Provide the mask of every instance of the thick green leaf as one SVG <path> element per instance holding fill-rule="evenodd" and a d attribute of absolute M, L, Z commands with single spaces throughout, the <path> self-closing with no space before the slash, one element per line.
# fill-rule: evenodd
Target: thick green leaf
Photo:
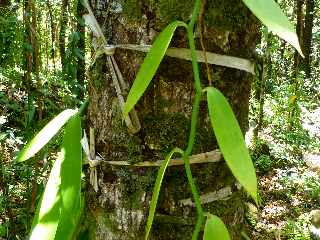
<path fill-rule="evenodd" d="M 231 107 L 226 99 L 218 89 L 212 87 L 206 88 L 210 119 L 220 149 L 227 163 L 233 174 L 242 186 L 246 189 L 257 203 L 257 181 L 254 167 L 243 137 L 241 130 Z"/>
<path fill-rule="evenodd" d="M 225 225 L 222 220 L 218 217 L 217 216 L 209 215 L 206 222 L 204 231 L 204 235 L 203 239 L 206 240 L 229 240 L 231 239 L 227 229 Z"/>
<path fill-rule="evenodd" d="M 61 182 L 60 175 L 61 168 L 63 157 L 63 153 L 61 153 L 60 157 L 56 160 L 51 171 L 46 187 L 40 202 L 39 202 L 35 216 L 33 222 L 30 236 L 30 240 L 37 240 L 41 239 L 46 240 L 54 240 L 59 221 L 60 216 L 60 212 L 61 200 L 59 192 Z"/>
<path fill-rule="evenodd" d="M 29 143 L 22 149 L 17 158 L 17 162 L 21 162 L 27 160 L 32 157 L 46 145 L 56 134 L 63 126 L 73 115 L 77 113 L 77 110 L 74 110 L 68 109 L 64 111 L 63 111 L 46 125 Z"/>
<path fill-rule="evenodd" d="M 175 21 L 168 25 L 159 35 L 156 39 L 152 46 L 143 63 L 138 73 L 131 89 L 128 95 L 123 111 L 123 115 L 127 116 L 134 106 L 138 101 L 145 91 L 155 74 L 164 56 L 171 41 L 173 35 L 177 27 L 182 26 L 187 27 L 185 23 L 180 21 Z"/>
<path fill-rule="evenodd" d="M 81 188 L 81 174 L 82 162 L 81 135 L 81 120 L 79 114 L 76 114 L 73 118 L 72 117 L 66 126 L 65 131 L 62 148 L 64 153 L 64 161 L 62 162 L 61 173 L 61 187 L 60 191 L 61 197 L 61 215 L 59 225 L 56 234 L 56 239 L 70 239 L 76 227 L 78 217 L 77 217 L 80 210 Z"/>
<path fill-rule="evenodd" d="M 149 211 L 146 228 L 146 232 L 145 239 L 147 240 L 150 232 L 153 221 L 157 203 L 160 190 L 162 182 L 165 172 L 172 157 L 174 153 L 180 153 L 182 156 L 183 152 L 181 149 L 177 148 L 175 148 L 167 155 L 158 172 L 158 173 L 155 185 L 153 190 L 152 199 L 150 205 Z"/>
<path fill-rule="evenodd" d="M 296 48 L 299 53 L 303 56 L 303 54 L 300 47 L 298 38 L 293 25 L 290 22 L 277 3 L 273 0 L 243 0 L 246 6 L 254 13 L 256 17 L 274 33 L 289 43 Z"/>

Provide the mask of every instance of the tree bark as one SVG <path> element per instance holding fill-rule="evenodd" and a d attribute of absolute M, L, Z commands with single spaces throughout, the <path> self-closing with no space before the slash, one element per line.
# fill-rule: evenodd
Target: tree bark
<path fill-rule="evenodd" d="M 84 95 L 85 75 L 85 25 L 82 19 L 82 16 L 85 12 L 83 5 L 81 4 L 81 0 L 78 0 L 77 7 L 77 33 L 78 31 L 80 37 L 78 43 L 78 48 L 81 52 L 82 57 L 78 56 L 77 57 L 78 64 L 77 67 L 77 79 L 79 86 L 83 86 L 83 87 L 80 91 L 79 95 L 80 99 L 83 99 Z"/>
<path fill-rule="evenodd" d="M 303 38 L 304 40 L 304 52 L 305 58 L 303 61 L 303 65 L 306 76 L 306 78 L 310 78 L 311 76 L 311 65 L 310 67 L 311 62 L 311 58 L 312 40 L 312 32 L 313 26 L 314 12 L 315 4 L 314 0 L 307 0 L 306 3 L 306 10 L 304 28 Z"/>
<path fill-rule="evenodd" d="M 265 40 L 266 43 L 263 49 L 264 55 L 262 61 L 262 67 L 259 78 L 259 84 L 257 94 L 259 104 L 257 120 L 257 124 L 254 130 L 253 135 L 253 142 L 255 143 L 257 142 L 259 133 L 263 126 L 264 114 L 265 93 L 266 89 L 266 83 L 267 79 L 271 78 L 272 70 L 272 64 L 270 56 L 270 49 L 272 37 L 271 33 L 268 33 L 264 40 Z"/>
<path fill-rule="evenodd" d="M 173 147 L 185 148 L 187 142 L 194 92 L 192 67 L 190 62 L 169 57 L 165 57 L 155 77 L 136 107 L 142 127 L 136 135 L 129 134 L 126 127 L 122 122 L 122 116 L 116 93 L 105 58 L 101 56 L 91 69 L 91 79 L 89 85 L 90 104 L 88 110 L 87 125 L 95 128 L 96 149 L 105 161 L 126 161 L 133 163 L 163 159 Z M 158 168 L 112 166 L 104 162 L 98 168 L 98 176 L 99 191 L 95 192 L 91 186 L 87 186 L 86 194 L 87 200 L 86 221 L 83 225 L 82 233 L 87 235 L 89 239 L 143 239 L 149 205 Z M 194 0 L 160 1 L 156 3 L 147 1 L 106 1 L 100 0 L 93 5 L 94 12 L 110 44 L 151 44 L 154 39 L 165 26 L 174 19 L 188 21 L 192 11 Z M 206 50 L 217 53 L 253 59 L 259 28 L 256 20 L 240 0 L 229 0 L 227 1 L 209 1 L 204 18 L 205 22 L 203 40 Z M 183 166 L 175 166 L 168 169 L 163 182 L 150 239 L 191 239 L 195 223 L 196 211 L 194 207 L 187 204 L 184 200 L 192 197 Z M 238 191 L 234 180 L 224 161 L 217 163 L 193 164 L 192 171 L 200 194 L 208 194 L 228 187 L 232 188 L 232 194 L 225 199 L 210 202 L 203 205 L 206 210 L 223 218 L 234 239 L 240 239 L 240 232 L 243 228 L 245 195 L 243 191 Z M 243 131 L 247 131 L 250 89 L 252 76 L 243 71 L 210 65 L 213 71 L 213 84 L 224 92 L 231 103 Z M 217 148 L 212 129 L 209 122 L 206 103 L 203 98 L 200 108 L 200 113 L 196 143 L 193 154 L 207 152 Z M 114 56 L 126 81 L 131 85 L 145 55 L 138 52 L 118 49 Z M 172 47 L 189 47 L 184 29 L 178 29 L 171 44 Z M 205 65 L 201 64 L 203 86 L 208 84 Z M 201 49 L 199 38 L 199 29 L 195 35 L 198 49 Z"/>
<path fill-rule="evenodd" d="M 32 90 L 32 82 L 31 78 L 32 68 L 32 61 L 33 63 L 32 56 L 32 52 L 31 23 L 30 17 L 31 13 L 31 6 L 30 1 L 26 0 L 24 2 L 24 14 L 25 36 L 24 42 L 26 43 L 25 46 L 26 46 L 24 50 L 25 61 L 24 68 L 24 77 L 23 75 L 24 82 L 26 86 L 26 90 L 28 94 L 29 96 Z"/>
<path fill-rule="evenodd" d="M 304 17 L 303 10 L 304 0 L 296 0 L 296 33 L 298 37 L 300 44 L 303 50 L 304 43 L 304 39 L 303 34 L 304 30 Z M 294 63 L 293 78 L 291 79 L 295 79 L 297 76 L 297 74 L 300 69 L 301 61 L 302 58 L 301 57 L 297 51 L 295 51 L 294 59 Z"/>
<path fill-rule="evenodd" d="M 65 47 L 66 49 L 65 37 L 68 20 L 67 15 L 67 10 L 68 0 L 64 0 L 62 1 L 61 10 L 60 25 L 59 42 L 59 46 L 61 61 L 62 69 L 64 69 L 66 64 L 65 61 L 65 51 L 66 53 Z"/>
<path fill-rule="evenodd" d="M 55 51 L 56 47 L 55 38 L 55 25 L 53 13 L 52 8 L 52 4 L 51 6 L 50 0 L 47 0 L 46 3 L 48 9 L 50 21 L 51 37 L 51 48 L 50 52 L 51 54 L 51 58 L 53 62 L 53 67 L 55 72 L 56 67 L 55 60 Z"/>
<path fill-rule="evenodd" d="M 2 8 L 10 6 L 10 1 L 8 0 L 0 0 L 0 7 L 4 7 Z"/>

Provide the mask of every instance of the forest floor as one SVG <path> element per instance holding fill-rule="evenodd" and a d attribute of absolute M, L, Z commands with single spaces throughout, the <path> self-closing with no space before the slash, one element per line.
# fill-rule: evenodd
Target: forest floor
<path fill-rule="evenodd" d="M 261 204 L 258 210 L 254 205 L 248 204 L 248 210 L 247 219 L 251 227 L 251 234 L 252 239 L 276 239 L 305 240 L 312 239 L 311 234 L 313 227 L 311 218 L 315 211 L 320 209 L 320 153 L 319 149 L 320 135 L 320 106 L 310 108 L 301 107 L 302 132 L 306 133 L 312 144 L 309 145 L 299 139 L 295 144 L 284 144 L 284 141 L 274 138 L 274 132 L 271 126 L 265 128 L 260 135 L 261 140 L 270 147 L 270 156 L 261 154 L 256 161 L 256 165 L 258 170 L 260 194 L 261 194 Z M 276 132 L 281 129 L 275 129 Z"/>

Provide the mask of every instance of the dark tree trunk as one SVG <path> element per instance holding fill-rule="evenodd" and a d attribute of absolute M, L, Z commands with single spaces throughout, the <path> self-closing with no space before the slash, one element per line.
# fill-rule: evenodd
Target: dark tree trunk
<path fill-rule="evenodd" d="M 304 42 L 304 52 L 305 58 L 303 62 L 304 68 L 305 73 L 307 78 L 310 78 L 311 74 L 311 68 L 310 63 L 311 65 L 311 59 L 312 39 L 312 32 L 313 26 L 314 12 L 315 4 L 314 0 L 307 0 L 306 3 L 306 12 L 305 17 L 304 32 L 303 36 Z"/>
<path fill-rule="evenodd" d="M 26 88 L 29 96 L 33 88 L 32 87 L 31 75 L 32 71 L 32 61 L 33 63 L 32 56 L 32 47 L 31 26 L 31 22 L 30 18 L 31 12 L 31 6 L 30 1 L 26 0 L 24 2 L 24 17 L 25 33 L 24 38 L 25 46 L 26 46 L 24 50 L 25 61 L 24 68 L 24 75 L 23 77 Z"/>
<path fill-rule="evenodd" d="M 100 57 L 91 70 L 91 80 L 89 84 L 90 103 L 88 111 L 87 125 L 95 128 L 96 149 L 106 161 L 127 161 L 131 163 L 164 159 L 166 153 L 174 147 L 185 148 L 188 137 L 192 102 L 194 94 L 192 68 L 190 62 L 169 57 L 165 58 L 147 91 L 136 107 L 142 126 L 141 131 L 134 135 L 129 134 L 127 128 L 122 122 L 122 117 L 116 93 L 105 58 Z M 112 166 L 104 162 L 98 167 L 99 191 L 95 192 L 91 186 L 87 186 L 87 216 L 82 231 L 87 233 L 90 239 L 127 240 L 144 238 L 144 232 L 149 205 L 158 168 L 145 168 Z M 160 1 L 151 5 L 146 1 L 134 1 L 95 1 L 93 8 L 96 16 L 110 44 L 128 43 L 135 44 L 150 44 L 162 29 L 174 19 L 189 20 L 194 0 Z M 226 1 L 209 1 L 205 15 L 204 42 L 206 51 L 253 59 L 259 30 L 256 19 L 239 0 L 230 0 Z M 168 169 L 162 186 L 155 219 L 150 239 L 191 239 L 197 210 L 181 201 L 192 197 L 182 165 Z M 192 166 L 192 171 L 201 195 L 211 193 L 227 187 L 232 188 L 232 194 L 225 199 L 203 204 L 206 210 L 223 218 L 232 234 L 233 239 L 240 239 L 240 232 L 243 227 L 245 194 L 236 188 L 235 181 L 225 163 L 223 161 L 216 163 L 196 164 Z M 230 101 L 244 133 L 247 129 L 248 119 L 248 106 L 252 76 L 244 71 L 214 66 L 210 66 L 213 70 L 213 84 L 221 89 Z M 202 101 L 194 154 L 210 151 L 217 148 L 208 119 L 206 102 Z M 131 85 L 145 54 L 127 50 L 117 50 L 114 56 L 125 79 Z M 186 32 L 180 28 L 174 36 L 171 47 L 188 47 Z M 207 85 L 205 65 L 201 65 L 203 85 Z M 196 36 L 197 48 L 200 49 L 198 30 Z"/>
<path fill-rule="evenodd" d="M 78 63 L 77 68 L 77 80 L 79 85 L 82 86 L 82 90 L 81 88 L 80 91 L 79 95 L 80 99 L 83 99 L 84 95 L 85 74 L 85 25 L 82 19 L 82 16 L 85 12 L 83 5 L 81 4 L 81 0 L 79 0 L 77 4 L 77 16 L 78 20 L 77 25 L 77 32 L 79 33 L 80 37 L 78 44 L 78 49 L 81 51 L 82 57 L 78 56 L 77 59 Z"/>
<path fill-rule="evenodd" d="M 303 21 L 304 23 L 304 17 L 303 10 L 304 0 L 296 0 L 296 31 L 300 44 L 302 47 L 303 50 L 303 44 L 304 39 L 303 36 L 304 26 Z M 293 72 L 294 74 L 292 79 L 295 79 L 299 70 L 300 70 L 301 60 L 302 59 L 298 52 L 296 51 L 295 50 L 294 61 L 294 68 Z"/>
<path fill-rule="evenodd" d="M 0 0 L 0 7 L 8 7 L 10 5 L 10 1 L 8 0 Z"/>
<path fill-rule="evenodd" d="M 56 69 L 55 62 L 55 45 L 56 47 L 55 38 L 55 24 L 53 14 L 52 7 L 50 1 L 51 0 L 47 0 L 46 3 L 48 9 L 50 21 L 51 37 L 51 49 L 50 54 L 51 52 L 51 58 L 53 62 L 54 71 Z"/>
<path fill-rule="evenodd" d="M 37 86 L 37 91 L 39 95 L 37 97 L 37 101 L 38 109 L 37 107 L 38 119 L 42 121 L 43 109 L 43 95 L 42 97 L 40 93 L 41 93 L 42 83 L 40 77 L 41 60 L 40 47 L 39 48 L 40 43 L 39 39 L 37 21 L 38 23 L 37 16 L 36 0 L 29 0 L 31 5 L 32 11 L 32 29 L 31 34 L 32 38 L 33 58 L 34 73 L 35 75 Z"/>
<path fill-rule="evenodd" d="M 66 35 L 66 30 L 68 21 L 67 14 L 67 10 L 68 0 L 62 0 L 61 10 L 60 23 L 59 43 L 59 47 L 61 60 L 62 69 L 64 69 L 66 64 L 65 61 L 65 55 L 66 49 L 65 51 L 66 45 L 65 41 Z"/>
<path fill-rule="evenodd" d="M 272 70 L 272 64 L 269 51 L 270 51 L 272 36 L 269 32 L 265 38 L 266 44 L 263 50 L 264 51 L 264 55 L 262 61 L 262 68 L 260 72 L 259 76 L 258 97 L 259 105 L 257 121 L 257 125 L 254 130 L 253 142 L 256 143 L 259 133 L 263 126 L 264 110 L 266 83 L 267 79 L 271 78 Z"/>

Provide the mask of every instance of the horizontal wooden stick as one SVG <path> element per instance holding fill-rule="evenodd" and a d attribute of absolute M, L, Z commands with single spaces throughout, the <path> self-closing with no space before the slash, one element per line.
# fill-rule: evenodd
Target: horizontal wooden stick
<path fill-rule="evenodd" d="M 204 194 L 200 196 L 200 200 L 202 204 L 210 203 L 214 201 L 225 200 L 229 198 L 232 194 L 232 190 L 230 186 L 227 186 L 217 191 Z M 184 199 L 179 201 L 179 203 L 185 206 L 195 206 L 195 205 L 191 198 L 187 198 L 189 199 Z"/>
<path fill-rule="evenodd" d="M 213 151 L 199 154 L 190 156 L 189 158 L 190 164 L 210 163 L 219 162 L 221 159 L 221 154 L 219 150 L 215 150 Z M 143 167 L 156 167 L 161 166 L 164 160 L 154 161 L 156 162 L 147 161 L 141 162 L 134 164 L 129 163 L 131 162 L 123 161 L 101 161 L 105 163 L 111 165 L 122 166 Z M 183 165 L 184 163 L 183 159 L 179 158 L 175 159 L 172 159 L 169 164 L 169 166 L 174 166 Z"/>
<path fill-rule="evenodd" d="M 227 67 L 233 68 L 246 71 L 250 73 L 255 74 L 254 69 L 254 63 L 246 59 L 232 56 L 224 55 L 208 52 L 207 53 L 207 62 L 210 64 Z M 184 48 L 168 48 L 166 52 L 167 56 L 178 58 L 191 61 L 191 50 Z M 106 47 L 107 49 L 118 48 L 138 51 L 145 52 L 149 52 L 152 46 L 150 45 L 146 45 L 124 44 L 120 44 L 114 46 Z M 205 59 L 203 51 L 197 50 L 197 60 L 200 62 L 205 62 Z"/>

